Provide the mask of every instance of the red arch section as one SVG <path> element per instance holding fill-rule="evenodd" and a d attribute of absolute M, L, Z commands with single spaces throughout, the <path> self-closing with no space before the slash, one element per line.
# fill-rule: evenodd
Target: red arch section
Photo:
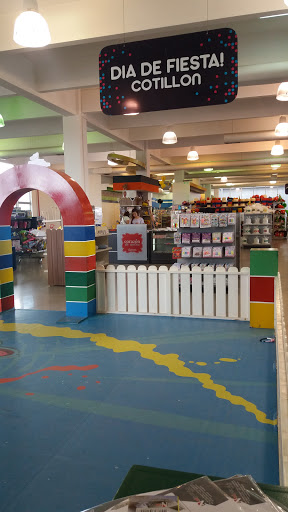
<path fill-rule="evenodd" d="M 17 166 L 4 172 L 0 176 L 0 225 L 10 225 L 12 209 L 19 198 L 26 192 L 35 189 L 43 192 L 49 195 L 55 202 L 59 208 L 63 219 L 64 226 L 83 225 L 94 225 L 94 218 L 92 209 L 89 201 L 81 186 L 65 173 L 41 166 L 26 164 L 28 165 Z"/>

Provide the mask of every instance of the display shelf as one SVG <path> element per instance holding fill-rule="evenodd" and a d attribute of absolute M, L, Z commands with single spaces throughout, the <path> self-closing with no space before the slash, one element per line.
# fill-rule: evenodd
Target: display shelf
<path fill-rule="evenodd" d="M 214 224 L 221 221 L 226 223 L 226 225 L 217 225 L 201 227 L 201 218 L 204 223 L 203 213 L 196 213 L 191 215 L 191 219 L 187 218 L 190 225 L 190 220 L 199 223 L 199 226 L 179 226 L 177 232 L 182 236 L 186 234 L 201 234 L 202 236 L 200 241 L 189 242 L 185 244 L 181 241 L 177 242 L 177 235 L 174 240 L 175 251 L 172 252 L 177 256 L 174 260 L 181 264 L 205 263 L 208 265 L 227 264 L 235 266 L 239 265 L 239 237 L 237 237 L 236 226 L 240 224 L 236 213 L 217 212 L 213 212 L 212 217 L 205 220 Z M 210 232 L 212 237 L 214 233 L 221 233 L 221 241 L 215 242 L 210 241 L 203 244 L 203 235 Z M 212 249 L 218 249 L 219 256 L 208 255 L 207 257 L 200 253 L 208 248 L 212 251 Z M 222 233 L 229 233 L 233 234 L 233 240 L 226 242 L 222 241 Z M 176 248 L 191 250 L 192 254 L 186 256 L 182 254 L 178 256 Z M 229 249 L 233 248 L 234 256 L 225 255 L 225 248 Z M 172 221 L 172 227 L 174 227 L 174 217 L 178 213 L 172 211 L 171 219 Z M 199 249 L 199 255 L 193 255 L 193 249 Z M 183 213 L 182 222 L 186 221 L 185 216 L 190 215 Z M 181 213 L 178 221 L 181 223 Z M 203 212 L 208 216 L 210 213 Z M 195 215 L 199 215 L 199 220 Z M 214 215 L 218 216 L 213 218 Z"/>
<path fill-rule="evenodd" d="M 271 228 L 273 225 L 273 211 L 263 212 L 250 212 L 244 211 L 244 217 L 243 228 L 247 228 L 249 227 L 251 231 L 257 227 L 259 230 L 259 232 L 245 232 L 243 229 L 242 238 L 242 247 L 249 248 L 259 248 L 264 247 L 268 248 L 271 247 L 272 232 L 267 233 L 263 233 L 263 229 Z M 270 222 L 262 222 L 254 223 L 253 220 L 257 217 L 261 218 L 265 217 Z M 271 241 L 267 243 L 261 242 L 261 238 L 265 237 Z M 259 243 L 254 243 L 255 238 L 259 238 Z M 251 219 L 251 223 L 247 223 L 247 218 Z M 243 237 L 246 240 L 248 241 L 243 241 Z"/>
<path fill-rule="evenodd" d="M 112 247 L 109 247 L 101 249 L 96 249 L 96 257 L 97 255 L 97 254 L 103 252 L 108 251 L 112 249 Z"/>
<path fill-rule="evenodd" d="M 271 226 L 274 224 L 270 223 L 243 223 L 243 226 L 263 226 L 261 227 L 266 226 Z"/>

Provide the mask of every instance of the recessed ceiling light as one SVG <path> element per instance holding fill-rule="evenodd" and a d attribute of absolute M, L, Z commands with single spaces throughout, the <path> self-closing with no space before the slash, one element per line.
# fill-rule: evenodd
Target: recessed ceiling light
<path fill-rule="evenodd" d="M 280 14 L 270 15 L 260 17 L 260 19 L 274 18 L 277 17 L 288 16 L 288 13 L 284 13 Z"/>
<path fill-rule="evenodd" d="M 155 173 L 155 176 L 170 176 L 174 175 L 174 172 L 170 172 L 172 173 Z"/>
<path fill-rule="evenodd" d="M 132 116 L 139 115 L 139 112 L 132 112 L 130 113 L 125 113 L 122 115 L 128 116 Z"/>
<path fill-rule="evenodd" d="M 118 164 L 110 160 L 107 160 L 108 165 L 111 166 L 117 166 Z"/>
<path fill-rule="evenodd" d="M 275 187 L 271 186 L 270 185 L 270 189 L 273 189 Z"/>
<path fill-rule="evenodd" d="M 227 181 L 227 177 L 221 177 L 221 182 L 226 183 Z"/>
<path fill-rule="evenodd" d="M 276 170 L 280 168 L 281 166 L 281 164 L 272 164 L 271 167 L 273 170 Z"/>
<path fill-rule="evenodd" d="M 211 168 L 204 168 L 205 173 L 206 172 L 210 172 L 214 170 L 214 169 L 210 167 Z"/>
<path fill-rule="evenodd" d="M 214 176 L 214 179 L 220 179 L 220 176 Z"/>
<path fill-rule="evenodd" d="M 229 182 L 230 183 L 226 183 L 226 186 L 231 187 L 234 185 L 233 183 Z"/>
<path fill-rule="evenodd" d="M 270 180 L 270 184 L 276 184 L 276 180 Z"/>
<path fill-rule="evenodd" d="M 239 186 L 237 189 L 236 187 L 236 191 L 239 191 L 240 190 Z"/>

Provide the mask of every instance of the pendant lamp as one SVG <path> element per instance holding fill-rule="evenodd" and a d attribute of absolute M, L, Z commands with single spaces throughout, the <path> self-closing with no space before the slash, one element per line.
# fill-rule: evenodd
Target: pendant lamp
<path fill-rule="evenodd" d="M 279 85 L 276 97 L 277 100 L 282 101 L 288 101 L 288 82 L 283 82 Z M 287 4 L 288 6 L 288 3 Z"/>
<path fill-rule="evenodd" d="M 35 48 L 47 46 L 51 41 L 51 37 L 48 25 L 45 19 L 38 11 L 38 7 L 37 0 L 23 0 L 23 12 L 15 19 L 13 39 L 19 45 L 25 47 Z"/>
<path fill-rule="evenodd" d="M 197 151 L 195 147 L 191 147 L 190 151 L 189 151 L 187 156 L 187 160 L 191 161 L 195 161 L 199 159 L 199 156 Z"/>
<path fill-rule="evenodd" d="M 171 131 L 166 131 L 168 132 L 165 132 L 162 139 L 162 143 L 165 144 L 173 144 L 177 143 L 177 136 L 175 132 Z"/>
<path fill-rule="evenodd" d="M 271 155 L 274 156 L 280 156 L 284 154 L 284 149 L 280 142 L 281 141 L 275 141 L 275 143 L 271 150 Z"/>
<path fill-rule="evenodd" d="M 288 136 L 288 124 L 286 120 L 286 116 L 281 116 L 277 125 L 275 129 L 275 135 L 284 137 Z"/>

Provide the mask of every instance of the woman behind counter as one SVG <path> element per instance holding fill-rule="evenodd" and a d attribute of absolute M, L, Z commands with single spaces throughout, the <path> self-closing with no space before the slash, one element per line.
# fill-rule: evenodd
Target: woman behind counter
<path fill-rule="evenodd" d="M 143 218 L 139 216 L 138 211 L 135 207 L 132 211 L 132 215 L 131 224 L 144 224 L 144 222 Z"/>

